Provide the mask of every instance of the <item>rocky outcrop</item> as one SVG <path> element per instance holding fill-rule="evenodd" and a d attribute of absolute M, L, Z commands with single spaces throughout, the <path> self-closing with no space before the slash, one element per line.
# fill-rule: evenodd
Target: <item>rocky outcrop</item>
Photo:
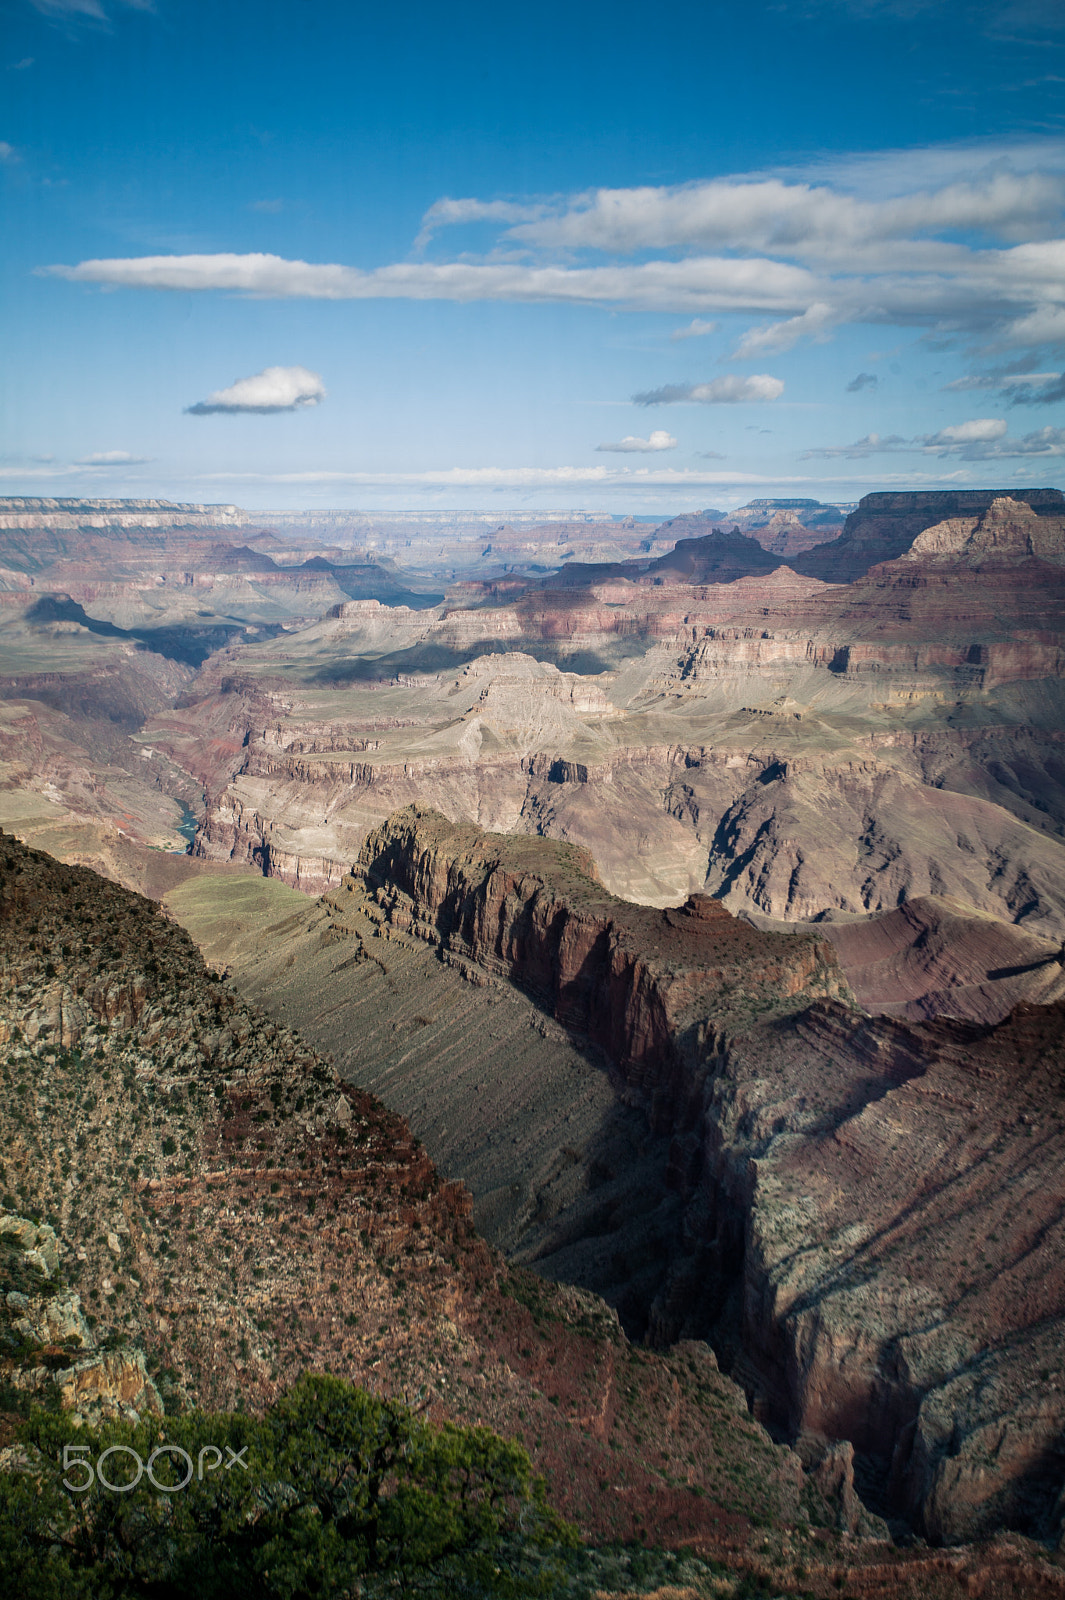
<path fill-rule="evenodd" d="M 61 1244 L 53 1227 L 10 1211 L 0 1211 L 0 1376 L 15 1392 L 37 1403 L 56 1403 L 74 1414 L 75 1425 L 114 1417 L 136 1422 L 146 1414 L 163 1415 L 160 1394 L 147 1370 L 143 1351 L 130 1347 L 99 1351 L 79 1294 L 64 1285 L 60 1262 Z M 69 1246 L 62 1242 L 63 1253 L 69 1254 Z"/>
<path fill-rule="evenodd" d="M 335 886 L 374 825 L 411 802 L 488 829 L 555 837 L 590 848 L 611 890 L 659 906 L 705 888 L 739 907 L 786 919 L 887 909 L 918 895 L 950 895 L 1054 936 L 1062 913 L 1064 798 L 1059 755 L 1065 648 L 1065 566 L 1052 558 L 1059 502 L 1050 493 L 1007 501 L 1003 496 L 894 498 L 879 508 L 908 531 L 904 549 L 847 585 L 829 585 L 785 567 L 728 582 L 699 582 L 702 540 L 682 540 L 672 556 L 566 589 L 552 579 L 540 588 L 422 611 L 354 601 L 300 634 L 244 657 L 258 695 L 225 775 L 219 762 L 196 847 L 206 859 L 244 859 L 314 892 Z M 221 719 L 221 685 L 205 672 L 202 699 L 179 733 L 176 717 L 158 718 L 151 735 L 181 763 L 198 770 Z M 943 528 L 943 511 L 957 512 L 976 553 L 965 557 L 951 532 L 942 553 L 908 550 L 922 517 Z"/>
<path fill-rule="evenodd" d="M 447 950 L 472 956 L 479 964 L 513 978 L 563 1023 L 606 1051 L 629 1087 L 647 1092 L 654 1103 L 653 1123 L 666 1127 L 675 1113 L 685 1057 L 699 1059 L 711 1048 L 715 1032 L 743 1015 L 793 1010 L 815 997 L 850 997 L 831 948 L 815 935 L 767 935 L 733 917 L 717 899 L 696 893 L 678 910 L 657 911 L 617 899 L 602 888 L 588 852 L 544 841 L 483 834 L 473 828 L 453 825 L 438 813 L 411 806 L 367 837 L 355 871 L 387 900 L 394 915 L 440 938 Z"/>
<path fill-rule="evenodd" d="M 1061 965 L 1061 941 L 1048 939 L 988 914 L 977 915 L 971 905 L 944 896 L 915 896 L 893 910 L 871 916 L 820 922 L 817 929 L 834 944 L 845 974 L 861 1005 L 868 1011 L 920 1020 L 944 1015 L 985 1024 L 999 1023 L 1021 1002 L 1047 1004 L 1065 997 L 1065 971 Z"/>
<path fill-rule="evenodd" d="M 176 503 L 155 499 L 85 499 L 38 497 L 2 497 L 0 501 L 0 529 L 103 529 L 240 526 L 248 522 L 247 514 L 234 505 L 207 505 L 195 503 Z"/>
<path fill-rule="evenodd" d="M 833 582 L 853 582 L 878 563 L 892 561 L 904 555 L 922 531 L 950 518 L 980 518 L 997 499 L 1008 498 L 1025 504 L 1041 516 L 1062 516 L 1065 512 L 1065 497 L 1059 489 L 1001 489 L 887 492 L 865 495 L 847 519 L 840 537 L 796 557 L 792 563 L 798 572 Z"/>
<path fill-rule="evenodd" d="M 954 517 L 929 527 L 917 536 L 904 558 L 913 561 L 932 559 L 971 563 L 1022 560 L 1030 557 L 1065 564 L 1065 504 L 1058 515 L 1040 514 L 1026 501 L 1004 496 L 992 501 L 990 506 L 978 516 Z"/>

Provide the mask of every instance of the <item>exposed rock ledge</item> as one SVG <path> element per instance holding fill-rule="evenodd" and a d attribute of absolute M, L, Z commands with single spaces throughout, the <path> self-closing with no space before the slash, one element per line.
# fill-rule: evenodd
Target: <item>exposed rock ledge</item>
<path fill-rule="evenodd" d="M 830 950 L 812 935 L 756 934 L 702 896 L 673 912 L 631 906 L 602 890 L 586 852 L 544 841 L 482 834 L 412 807 L 367 837 L 357 870 L 402 927 L 508 975 L 609 1052 L 622 1094 L 644 1107 L 653 1126 L 672 1135 L 669 1183 L 684 1200 L 684 1223 L 665 1286 L 648 1312 L 652 1337 L 709 1337 L 761 1416 L 816 1460 L 834 1440 L 854 1444 L 857 1484 L 873 1508 L 908 1519 L 934 1540 L 957 1541 L 1007 1526 L 1059 1542 L 1065 1505 L 1065 1234 L 1061 1174 L 1065 1152 L 1065 1006 L 1021 1007 L 997 1027 L 866 1018 L 851 1005 Z"/>

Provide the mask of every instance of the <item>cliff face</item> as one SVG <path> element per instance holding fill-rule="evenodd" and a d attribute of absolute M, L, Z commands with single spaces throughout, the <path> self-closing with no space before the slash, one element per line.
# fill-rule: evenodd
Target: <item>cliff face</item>
<path fill-rule="evenodd" d="M 423 923 L 451 949 L 511 978 L 543 1002 L 558 1020 L 607 1052 L 629 1086 L 650 1093 L 656 1124 L 668 1125 L 686 1058 L 699 1059 L 714 1031 L 752 1014 L 773 1014 L 816 997 L 850 997 L 831 946 L 812 935 L 768 935 L 736 919 L 713 897 L 693 894 L 681 909 L 660 911 L 619 900 L 603 889 L 588 851 L 538 840 L 507 838 L 452 824 L 437 813 L 411 806 L 367 837 L 356 870 L 370 887 L 410 897 L 410 910 L 399 912 Z"/>
<path fill-rule="evenodd" d="M 1060 1463 L 1065 1455 L 1065 1098 L 1065 1009 L 1024 1006 L 998 1027 L 869 1018 L 832 997 L 845 994 L 830 954 L 813 936 L 756 935 L 703 896 L 678 911 L 655 912 L 616 901 L 600 889 L 584 853 L 543 842 L 488 837 L 411 808 L 368 837 L 357 869 L 397 926 L 508 975 L 610 1054 L 620 1089 L 671 1142 L 666 1182 L 683 1202 L 667 1280 L 648 1309 L 649 1328 L 659 1341 L 710 1336 L 765 1418 L 816 1461 L 831 1440 L 853 1444 L 860 1483 L 876 1508 L 907 1517 L 935 1540 L 963 1539 L 1005 1525 L 1055 1539 L 1061 1535 Z"/>
<path fill-rule="evenodd" d="M 1055 562 L 1065 561 L 1065 505 L 1059 515 L 1040 514 L 1026 501 L 1004 496 L 992 501 L 991 505 L 978 516 L 956 516 L 927 528 L 915 539 L 907 556 L 911 560 L 934 558 L 970 561 L 1023 560 L 1029 556 Z"/>
<path fill-rule="evenodd" d="M 901 558 L 924 530 L 952 518 L 980 518 L 996 499 L 1009 498 L 1023 503 L 1041 516 L 1060 516 L 1065 513 L 1065 498 L 1059 489 L 1002 489 L 877 493 L 864 496 L 856 510 L 847 517 L 841 537 L 798 556 L 792 564 L 803 574 L 836 582 L 853 582 L 876 564 Z"/>

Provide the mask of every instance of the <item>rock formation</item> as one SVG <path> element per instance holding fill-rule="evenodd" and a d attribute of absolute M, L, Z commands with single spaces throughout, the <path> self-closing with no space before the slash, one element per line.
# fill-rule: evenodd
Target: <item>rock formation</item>
<path fill-rule="evenodd" d="M 1038 515 L 1059 518 L 1065 514 L 1065 497 L 1059 489 L 1003 489 L 884 492 L 866 495 L 847 519 L 841 537 L 798 556 L 794 563 L 798 571 L 834 582 L 851 582 L 865 574 L 873 565 L 902 557 L 924 530 L 951 518 L 977 518 L 984 514 L 996 499 L 1008 498 L 1026 504 Z"/>
<path fill-rule="evenodd" d="M 710 1336 L 767 1421 L 814 1454 L 828 1441 L 851 1442 L 862 1487 L 876 1509 L 908 1519 L 934 1539 L 954 1541 L 1007 1525 L 1054 1541 L 1061 1536 L 1060 1461 L 1065 1445 L 1065 1246 L 1060 1171 L 1065 1148 L 1065 1008 L 1021 1006 L 998 1026 L 873 1020 L 849 1006 L 830 954 L 808 934 L 749 937 L 718 903 L 696 898 L 679 911 L 650 912 L 607 897 L 580 854 L 556 845 L 483 836 L 412 809 L 368 838 L 358 870 L 402 929 L 506 974 L 608 1053 L 620 1091 L 671 1141 L 665 1183 L 679 1194 L 683 1208 L 667 1279 L 646 1314 L 656 1340 Z"/>

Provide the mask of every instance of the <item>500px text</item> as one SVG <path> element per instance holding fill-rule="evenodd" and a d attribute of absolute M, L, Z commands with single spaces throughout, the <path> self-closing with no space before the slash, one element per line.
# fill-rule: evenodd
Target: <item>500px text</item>
<path fill-rule="evenodd" d="M 178 1445 L 164 1444 L 154 1448 L 146 1464 L 137 1451 L 124 1443 L 113 1445 L 103 1451 L 94 1463 L 89 1458 L 90 1446 L 66 1444 L 63 1451 L 62 1466 L 66 1474 L 84 1474 L 80 1481 L 72 1482 L 67 1475 L 62 1480 L 64 1487 L 74 1493 L 86 1493 L 97 1481 L 103 1489 L 116 1493 L 126 1493 L 135 1488 L 145 1473 L 153 1487 L 164 1493 L 173 1493 L 186 1488 L 195 1476 L 201 1482 L 206 1473 L 222 1468 L 227 1472 L 237 1465 L 246 1472 L 249 1466 L 243 1458 L 248 1447 L 235 1452 L 226 1445 L 224 1463 L 222 1448 L 209 1444 L 200 1450 L 195 1465 L 191 1455 Z M 177 1458 L 181 1458 L 185 1469 L 179 1482 L 163 1482 L 155 1474 L 155 1463 L 162 1457 L 173 1471 L 177 1470 Z M 108 1474 L 119 1468 L 117 1460 L 104 1471 L 108 1458 L 124 1456 L 133 1458 L 127 1469 L 135 1474 L 126 1481 L 114 1481 Z"/>

